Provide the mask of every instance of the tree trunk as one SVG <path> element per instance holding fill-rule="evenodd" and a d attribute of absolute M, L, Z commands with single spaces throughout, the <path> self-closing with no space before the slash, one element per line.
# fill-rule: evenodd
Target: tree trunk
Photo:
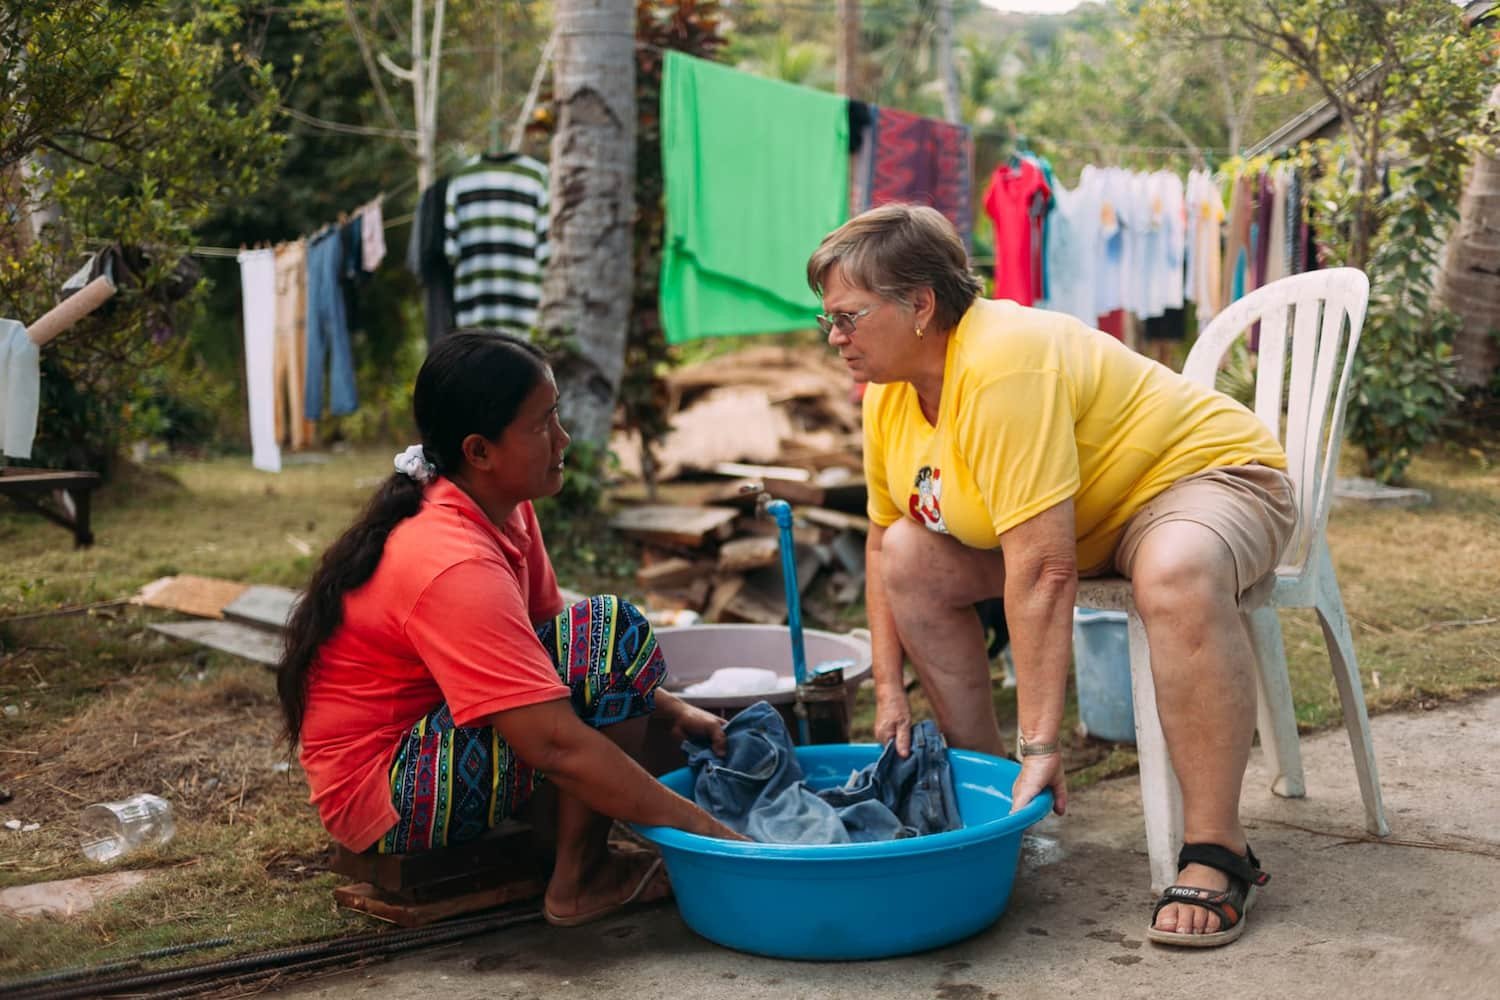
<path fill-rule="evenodd" d="M 575 440 L 601 446 L 607 444 L 623 369 L 632 291 L 632 238 L 636 125 L 634 26 L 635 12 L 632 0 L 558 0 L 555 10 L 557 48 L 553 74 L 558 127 L 551 146 L 551 258 L 544 280 L 540 313 L 540 328 L 564 345 L 564 355 L 555 360 L 562 420 Z"/>
<path fill-rule="evenodd" d="M 1460 318 L 1463 324 L 1453 343 L 1460 384 L 1466 386 L 1488 385 L 1500 367 L 1500 343 L 1494 335 L 1500 328 L 1500 158 L 1480 152 L 1474 159 L 1460 206 L 1460 218 L 1448 241 L 1437 285 L 1437 299 Z M 1500 86 L 1489 95 L 1490 107 L 1500 107 Z"/>

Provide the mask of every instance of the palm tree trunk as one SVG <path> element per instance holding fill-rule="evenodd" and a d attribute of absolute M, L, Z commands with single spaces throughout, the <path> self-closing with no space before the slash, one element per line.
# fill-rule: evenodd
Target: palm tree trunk
<path fill-rule="evenodd" d="M 1460 204 L 1460 218 L 1448 241 L 1437 287 L 1438 300 L 1460 317 L 1462 325 L 1453 345 L 1461 386 L 1489 385 L 1500 365 L 1500 344 L 1494 333 L 1500 329 L 1500 158 L 1481 151 L 1471 165 L 1469 179 Z M 1489 97 L 1490 108 L 1500 108 L 1500 86 Z"/>
<path fill-rule="evenodd" d="M 607 443 L 622 374 L 632 292 L 632 229 L 634 209 L 636 98 L 635 94 L 634 7 L 633 0 L 559 0 L 554 11 L 557 46 L 553 80 L 558 126 L 551 146 L 551 258 L 544 281 L 540 311 L 540 329 L 564 345 L 564 355 L 555 360 L 563 422 L 576 440 L 602 446 Z"/>

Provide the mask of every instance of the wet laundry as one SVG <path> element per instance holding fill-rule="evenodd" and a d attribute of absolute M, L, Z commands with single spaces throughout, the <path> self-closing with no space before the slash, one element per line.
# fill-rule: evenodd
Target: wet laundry
<path fill-rule="evenodd" d="M 693 796 L 697 804 L 731 828 L 759 842 L 810 845 L 878 842 L 945 832 L 961 828 L 945 742 L 931 720 L 913 726 L 910 756 L 902 759 L 890 743 L 876 762 L 852 774 L 842 786 L 815 791 L 807 784 L 781 715 L 765 701 L 758 701 L 735 716 L 725 729 L 729 748 L 720 759 L 709 746 L 691 741 L 683 744 L 693 776 Z"/>

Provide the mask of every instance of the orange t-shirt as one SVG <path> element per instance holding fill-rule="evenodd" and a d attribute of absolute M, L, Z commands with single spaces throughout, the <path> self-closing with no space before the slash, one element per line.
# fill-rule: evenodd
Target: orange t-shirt
<path fill-rule="evenodd" d="M 464 491 L 442 476 L 428 485 L 419 511 L 390 532 L 380 563 L 368 583 L 345 595 L 343 623 L 323 645 L 309 676 L 300 758 L 324 826 L 335 839 L 356 852 L 368 848 L 398 820 L 390 790 L 390 771 L 399 744 L 419 718 L 446 702 L 457 727 L 475 725 L 496 712 L 570 696 L 533 628 L 561 611 L 563 602 L 531 503 L 522 503 L 498 529 Z"/>

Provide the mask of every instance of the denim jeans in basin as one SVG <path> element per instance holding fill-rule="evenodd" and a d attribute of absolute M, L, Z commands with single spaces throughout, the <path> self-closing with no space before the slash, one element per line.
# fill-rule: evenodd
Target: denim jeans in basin
<path fill-rule="evenodd" d="M 912 727 L 910 756 L 901 759 L 892 743 L 887 745 L 879 759 L 851 776 L 844 786 L 819 792 L 820 797 L 839 810 L 852 841 L 893 839 L 885 833 L 883 816 L 873 830 L 857 829 L 853 821 L 868 814 L 852 812 L 860 804 L 878 803 L 897 818 L 901 832 L 895 836 L 919 836 L 955 830 L 963 827 L 958 812 L 946 745 L 934 721 L 926 720 Z"/>
<path fill-rule="evenodd" d="M 807 786 L 781 715 L 763 700 L 741 711 L 726 727 L 728 747 L 724 758 L 717 757 L 708 746 L 692 742 L 683 744 L 694 775 L 694 798 L 698 805 L 735 830 L 763 843 L 818 844 L 882 841 L 959 828 L 945 746 L 933 723 L 914 729 L 912 756 L 902 760 L 889 745 L 878 761 L 854 773 L 844 787 L 815 792 Z"/>

